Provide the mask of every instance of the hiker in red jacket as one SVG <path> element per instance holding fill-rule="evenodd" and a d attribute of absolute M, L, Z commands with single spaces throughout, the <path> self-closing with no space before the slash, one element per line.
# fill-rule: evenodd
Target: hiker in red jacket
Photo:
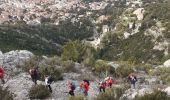
<path fill-rule="evenodd" d="M 88 96 L 89 85 L 89 81 L 87 80 L 83 80 L 80 84 L 80 88 L 83 92 L 84 94 L 84 96 Z"/>
<path fill-rule="evenodd" d="M 106 78 L 105 79 L 106 85 L 111 88 L 113 83 L 113 78 L 112 77 L 108 77 Z"/>
<path fill-rule="evenodd" d="M 99 84 L 99 91 L 102 92 L 102 91 L 105 92 L 106 84 L 106 82 L 105 81 L 101 81 Z"/>
<path fill-rule="evenodd" d="M 4 78 L 4 70 L 1 66 L 0 69 L 0 78 L 3 84 L 5 83 Z"/>

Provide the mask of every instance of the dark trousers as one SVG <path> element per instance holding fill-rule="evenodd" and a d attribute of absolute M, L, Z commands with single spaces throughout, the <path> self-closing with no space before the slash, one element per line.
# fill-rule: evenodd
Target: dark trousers
<path fill-rule="evenodd" d="M 84 96 L 88 96 L 88 92 L 86 91 L 82 92 L 84 93 Z"/>
<path fill-rule="evenodd" d="M 105 88 L 100 87 L 99 90 L 101 93 L 102 91 L 105 92 Z"/>
<path fill-rule="evenodd" d="M 109 84 L 110 89 L 112 86 L 112 84 Z"/>
<path fill-rule="evenodd" d="M 47 85 L 48 88 L 51 93 L 52 91 L 52 89 L 50 85 Z"/>
<path fill-rule="evenodd" d="M 70 90 L 69 93 L 71 96 L 74 96 L 74 90 Z"/>
<path fill-rule="evenodd" d="M 31 75 L 32 80 L 36 85 L 37 83 L 37 76 Z"/>
<path fill-rule="evenodd" d="M 4 85 L 5 83 L 5 81 L 2 77 L 1 80 Z"/>

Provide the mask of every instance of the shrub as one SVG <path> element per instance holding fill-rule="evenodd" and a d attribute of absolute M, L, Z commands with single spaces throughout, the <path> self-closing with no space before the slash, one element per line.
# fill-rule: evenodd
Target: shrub
<path fill-rule="evenodd" d="M 44 80 L 44 76 L 47 75 L 51 75 L 51 77 L 52 77 L 54 81 L 61 80 L 63 79 L 61 71 L 57 69 L 53 66 L 43 66 L 39 68 L 39 78 L 40 80 Z"/>
<path fill-rule="evenodd" d="M 0 86 L 0 99 L 3 100 L 13 100 L 13 95 L 9 92 L 7 88 L 3 89 L 3 88 L 4 87 Z"/>
<path fill-rule="evenodd" d="M 81 60 L 82 55 L 81 54 L 83 50 L 82 51 L 83 48 L 81 47 L 83 47 L 80 41 L 76 40 L 78 41 L 75 41 L 67 42 L 65 46 L 64 44 L 63 51 L 63 52 L 61 56 L 63 60 L 69 60 L 76 61 L 80 62 L 82 59 Z"/>
<path fill-rule="evenodd" d="M 44 99 L 48 97 L 49 95 L 50 97 L 50 93 L 47 87 L 43 85 L 35 85 L 30 89 L 29 94 L 30 99 Z"/>
<path fill-rule="evenodd" d="M 99 73 L 104 72 L 108 69 L 108 67 L 105 61 L 101 60 L 97 60 L 95 66 L 95 71 Z"/>
<path fill-rule="evenodd" d="M 77 70 L 75 68 L 75 63 L 72 61 L 62 61 L 61 65 L 62 67 L 63 72 L 76 72 Z"/>
<path fill-rule="evenodd" d="M 158 77 L 161 81 L 162 79 L 163 84 L 170 84 L 170 78 L 169 74 L 170 72 L 170 68 L 163 67 L 160 67 L 156 68 L 156 69 L 152 71 L 151 75 L 159 76 Z"/>
<path fill-rule="evenodd" d="M 102 93 L 99 94 L 96 98 L 96 100 L 119 100 L 123 93 L 124 93 L 124 89 L 119 87 L 115 88 L 117 87 L 106 90 L 106 92 Z"/>
<path fill-rule="evenodd" d="M 118 77 L 127 77 L 129 73 L 133 71 L 133 65 L 129 64 L 126 62 L 121 62 L 119 67 L 115 70 L 115 76 Z"/>
<path fill-rule="evenodd" d="M 144 71 L 145 73 L 149 74 L 151 72 L 149 71 L 153 69 L 152 65 L 144 64 L 146 65 L 142 64 L 139 64 L 141 65 L 137 65 L 135 68 L 138 70 Z"/>
<path fill-rule="evenodd" d="M 24 67 L 22 67 L 25 72 L 29 72 L 30 69 L 35 67 L 39 67 L 36 65 L 38 65 L 40 57 L 36 56 L 30 59 L 31 60 L 25 61 L 25 62 L 23 66 Z"/>
<path fill-rule="evenodd" d="M 91 58 L 91 59 L 95 58 L 95 54 L 96 52 L 94 48 L 95 47 L 93 47 L 89 44 L 84 43 L 80 43 L 82 42 L 78 40 L 74 41 L 71 41 L 66 43 L 63 47 L 63 51 L 61 55 L 62 59 L 65 60 L 71 60 L 75 62 L 79 62 L 79 63 L 86 59 Z"/>
<path fill-rule="evenodd" d="M 146 94 L 142 96 L 136 96 L 134 100 L 170 100 L 170 98 L 167 94 L 166 92 L 156 90 L 155 92 L 154 90 L 154 92 L 150 94 Z"/>
<path fill-rule="evenodd" d="M 71 100 L 83 100 L 85 99 L 81 96 L 72 96 L 68 99 Z"/>

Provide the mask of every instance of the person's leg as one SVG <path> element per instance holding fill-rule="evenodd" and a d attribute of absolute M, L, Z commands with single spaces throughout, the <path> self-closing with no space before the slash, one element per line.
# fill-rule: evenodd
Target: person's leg
<path fill-rule="evenodd" d="M 34 81 L 35 84 L 37 84 L 37 76 L 35 76 Z"/>
<path fill-rule="evenodd" d="M 133 85 L 134 89 L 137 88 L 135 86 L 135 82 Z"/>
<path fill-rule="evenodd" d="M 103 88 L 103 92 L 105 92 L 105 88 Z"/>
<path fill-rule="evenodd" d="M 88 95 L 87 91 L 84 91 L 84 96 L 88 96 Z"/>
<path fill-rule="evenodd" d="M 5 84 L 5 80 L 2 78 L 1 77 L 2 84 Z"/>
<path fill-rule="evenodd" d="M 31 77 L 32 81 L 36 84 L 34 75 L 31 75 Z"/>
<path fill-rule="evenodd" d="M 69 93 L 71 96 L 74 96 L 74 91 L 72 90 L 70 90 Z"/>
<path fill-rule="evenodd" d="M 100 87 L 99 86 L 99 91 L 102 92 L 102 88 Z"/>
<path fill-rule="evenodd" d="M 51 93 L 52 91 L 52 89 L 50 85 L 48 85 L 48 87 L 50 91 Z"/>
<path fill-rule="evenodd" d="M 112 84 L 110 83 L 109 85 L 111 89 L 112 85 Z"/>

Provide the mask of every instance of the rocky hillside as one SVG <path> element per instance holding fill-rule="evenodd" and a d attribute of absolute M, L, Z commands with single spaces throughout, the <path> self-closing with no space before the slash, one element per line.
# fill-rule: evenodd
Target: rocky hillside
<path fill-rule="evenodd" d="M 75 100 L 85 98 L 89 100 L 103 100 L 102 98 L 109 100 L 109 98 L 115 98 L 112 100 L 149 100 L 156 95 L 160 94 L 155 100 L 160 100 L 159 96 L 165 96 L 165 100 L 169 100 L 170 91 L 169 87 L 170 81 L 170 39 L 170 1 L 168 0 L 17 0 L 0 0 L 0 64 L 5 68 L 5 84 L 0 84 L 0 100 L 3 96 L 1 95 L 10 94 L 3 97 L 9 97 L 18 100 L 31 99 L 30 95 L 39 94 L 49 94 L 46 98 L 48 100 L 54 99 L 61 100 Z M 33 67 L 38 67 L 40 75 L 38 79 L 38 83 L 37 87 L 44 85 L 44 75 L 49 74 L 54 76 L 54 81 L 52 85 L 54 92 L 50 94 L 48 92 L 40 91 L 36 87 L 31 80 L 28 70 Z M 77 85 L 84 79 L 89 79 L 91 83 L 88 97 L 82 97 L 78 87 L 76 90 L 76 96 L 72 98 L 68 95 L 67 84 L 70 81 L 75 81 Z M 108 88 L 106 93 L 99 93 L 98 88 L 98 82 L 104 79 L 107 76 L 112 76 L 116 81 L 112 90 Z M 131 89 L 127 81 L 127 77 L 130 72 L 134 72 L 137 76 L 138 80 L 136 89 Z M 31 94 L 31 90 L 35 88 L 35 92 Z"/>
<path fill-rule="evenodd" d="M 14 100 L 23 99 L 29 99 L 30 97 L 29 92 L 31 88 L 34 84 L 31 80 L 31 78 L 27 71 L 26 73 L 24 70 L 25 66 L 27 66 L 25 62 L 27 62 L 31 63 L 33 62 L 28 62 L 36 56 L 32 53 L 28 51 L 24 50 L 20 50 L 18 51 L 13 51 L 5 53 L 0 53 L 0 60 L 5 70 L 5 84 L 0 84 L 1 88 L 7 88 L 13 96 Z M 137 87 L 136 89 L 131 89 L 127 87 L 128 85 L 127 81 L 123 80 L 125 79 L 120 77 L 116 77 L 113 79 L 117 82 L 112 86 L 121 88 L 119 87 L 125 88 L 124 92 L 122 92 L 120 100 L 135 100 L 136 96 L 141 96 L 147 93 L 151 93 L 157 89 L 167 92 L 169 96 L 170 90 L 167 83 L 163 83 L 169 81 L 161 80 L 160 76 L 155 76 L 156 74 L 167 73 L 163 71 L 158 71 L 160 70 L 158 69 L 162 70 L 165 68 L 170 66 L 170 65 L 169 61 L 166 61 L 162 67 L 157 66 L 153 68 L 145 67 L 145 69 L 143 69 L 137 68 L 136 72 L 138 72 L 136 74 L 138 78 Z M 62 73 L 63 78 L 64 79 L 53 82 L 51 86 L 52 86 L 53 92 L 50 96 L 45 99 L 48 100 L 52 100 L 50 99 L 59 100 L 68 100 L 70 97 L 67 92 L 68 92 L 67 86 L 68 82 L 73 81 L 78 85 L 81 82 L 81 80 L 85 78 L 90 80 L 89 95 L 88 97 L 85 97 L 89 100 L 98 100 L 97 97 L 99 94 L 98 86 L 98 82 L 102 80 L 105 77 L 99 77 L 93 74 L 89 69 L 78 63 L 75 63 L 72 67 L 72 69 L 67 72 Z M 53 62 L 53 66 L 58 69 L 65 68 L 64 64 L 61 67 L 58 61 L 55 57 L 50 58 L 43 56 L 36 63 L 40 72 L 39 74 L 41 74 L 41 70 L 43 67 L 43 65 L 48 66 L 47 68 L 52 67 L 50 61 L 54 61 L 52 60 L 55 59 L 55 62 Z M 119 68 L 124 67 L 119 64 L 113 64 L 113 62 L 112 61 L 112 66 L 116 68 L 117 68 L 116 73 L 118 72 L 120 75 Z M 77 85 L 77 89 L 75 91 L 76 96 L 78 96 L 82 95 L 80 91 L 78 86 Z M 44 85 L 46 83 L 42 80 L 38 78 L 37 84 L 40 85 L 40 84 Z M 146 68 L 152 70 L 157 73 L 148 74 Z M 0 91 L 0 96 L 2 96 L 1 92 Z M 4 98 L 3 100 L 9 100 Z M 143 99 L 146 100 L 151 100 L 149 99 Z M 169 68 L 165 70 L 170 70 Z M 162 74 L 161 77 L 163 76 Z M 110 99 L 105 99 L 108 100 Z"/>
<path fill-rule="evenodd" d="M 169 1 L 165 0 L 161 1 L 155 0 L 150 1 L 142 0 L 101 0 L 97 1 L 93 0 L 64 0 L 56 1 L 52 0 L 32 1 L 21 0 L 16 2 L 12 1 L 5 0 L 1 1 L 0 10 L 0 17 L 1 21 L 0 30 L 1 34 L 0 41 L 1 50 L 5 52 L 10 50 L 25 49 L 29 50 L 37 54 L 43 54 L 50 55 L 55 54 L 60 55 L 62 50 L 62 46 L 67 42 L 71 40 L 82 40 L 88 43 L 90 43 L 96 48 L 101 48 L 98 51 L 100 55 L 100 58 L 108 60 L 126 59 L 133 60 L 138 60 L 134 62 L 145 62 L 151 59 L 155 59 L 159 60 L 163 59 L 168 55 L 169 51 L 169 26 L 168 21 Z M 115 56 L 112 56 L 108 53 L 111 53 Z M 140 56 L 145 55 L 145 58 Z M 161 13 L 161 9 L 163 9 Z"/>

